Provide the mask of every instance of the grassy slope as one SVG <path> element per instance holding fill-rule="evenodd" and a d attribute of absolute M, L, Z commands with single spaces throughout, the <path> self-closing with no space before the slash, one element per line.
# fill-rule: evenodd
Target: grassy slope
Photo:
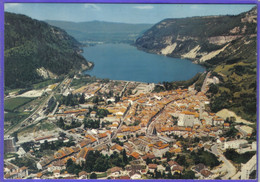
<path fill-rule="evenodd" d="M 33 100 L 33 98 L 23 97 L 19 97 L 15 98 L 7 99 L 4 103 L 4 110 L 7 111 L 13 111 L 18 108 Z"/>

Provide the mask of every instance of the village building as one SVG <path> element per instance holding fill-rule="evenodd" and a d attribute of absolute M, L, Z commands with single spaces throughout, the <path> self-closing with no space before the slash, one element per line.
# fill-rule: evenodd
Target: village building
<path fill-rule="evenodd" d="M 246 140 L 241 139 L 239 140 L 228 141 L 224 143 L 224 149 L 228 149 L 230 148 L 237 149 L 245 147 L 248 145 L 248 141 Z"/>

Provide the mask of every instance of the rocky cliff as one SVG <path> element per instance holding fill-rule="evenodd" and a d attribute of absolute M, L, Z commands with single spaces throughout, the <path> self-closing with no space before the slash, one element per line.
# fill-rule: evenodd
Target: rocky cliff
<path fill-rule="evenodd" d="M 152 53 L 161 54 L 168 56 L 186 58 L 191 59 L 197 62 L 202 62 L 209 61 L 225 50 L 232 46 L 231 42 L 243 39 L 248 45 L 256 36 L 256 13 L 257 9 L 253 8 L 251 11 L 234 16 L 216 16 L 198 17 L 174 19 L 166 19 L 158 23 L 144 33 L 144 35 L 136 40 L 136 46 L 139 48 Z"/>

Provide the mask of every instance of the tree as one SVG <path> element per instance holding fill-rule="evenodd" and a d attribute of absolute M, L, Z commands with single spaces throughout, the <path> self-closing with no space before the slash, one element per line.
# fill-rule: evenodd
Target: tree
<path fill-rule="evenodd" d="M 91 179 L 97 179 L 97 174 L 95 173 L 91 173 L 90 178 Z"/>
<path fill-rule="evenodd" d="M 119 102 L 120 101 L 120 97 L 119 96 L 115 96 L 115 103 Z"/>
<path fill-rule="evenodd" d="M 70 160 L 69 158 L 66 164 L 66 167 L 72 166 L 73 165 L 73 161 L 70 157 Z"/>
<path fill-rule="evenodd" d="M 125 149 L 124 149 L 122 153 L 123 157 L 123 161 L 126 165 L 128 162 L 128 160 Z"/>
<path fill-rule="evenodd" d="M 91 102 L 98 104 L 99 100 L 99 97 L 98 96 L 94 96 L 93 101 Z"/>
<path fill-rule="evenodd" d="M 211 83 L 209 87 L 209 88 L 208 92 L 213 94 L 217 94 L 219 90 L 218 86 L 215 84 Z"/>
<path fill-rule="evenodd" d="M 64 121 L 62 117 L 61 116 L 58 122 L 58 126 L 63 129 L 65 126 Z"/>
<path fill-rule="evenodd" d="M 97 160 L 96 161 L 93 169 L 94 171 L 103 172 L 107 170 L 107 166 L 108 166 L 107 162 L 104 157 L 100 156 L 102 157 L 97 158 Z"/>
<path fill-rule="evenodd" d="M 195 179 L 195 172 L 194 172 L 190 170 L 188 171 L 186 171 L 182 177 L 184 179 Z"/>
<path fill-rule="evenodd" d="M 60 131 L 59 136 L 62 138 L 66 137 L 66 133 L 62 132 L 61 133 Z"/>
<path fill-rule="evenodd" d="M 14 137 L 15 142 L 19 141 L 18 140 L 18 136 L 17 132 L 15 132 L 11 135 Z"/>
<path fill-rule="evenodd" d="M 84 104 L 85 102 L 85 94 L 83 92 L 79 100 L 80 105 L 81 104 Z"/>

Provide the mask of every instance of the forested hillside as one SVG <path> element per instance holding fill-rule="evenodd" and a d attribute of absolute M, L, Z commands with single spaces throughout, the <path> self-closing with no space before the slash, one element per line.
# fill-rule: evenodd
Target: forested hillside
<path fill-rule="evenodd" d="M 6 12 L 5 15 L 5 50 L 4 54 L 5 62 L 4 60 L 5 68 L 5 88 L 25 88 L 36 82 L 52 77 L 56 77 L 60 75 L 67 74 L 73 70 L 87 69 L 90 65 L 80 54 L 80 44 L 74 38 L 70 36 L 62 29 L 49 25 L 45 22 L 34 20 L 26 16 Z"/>

